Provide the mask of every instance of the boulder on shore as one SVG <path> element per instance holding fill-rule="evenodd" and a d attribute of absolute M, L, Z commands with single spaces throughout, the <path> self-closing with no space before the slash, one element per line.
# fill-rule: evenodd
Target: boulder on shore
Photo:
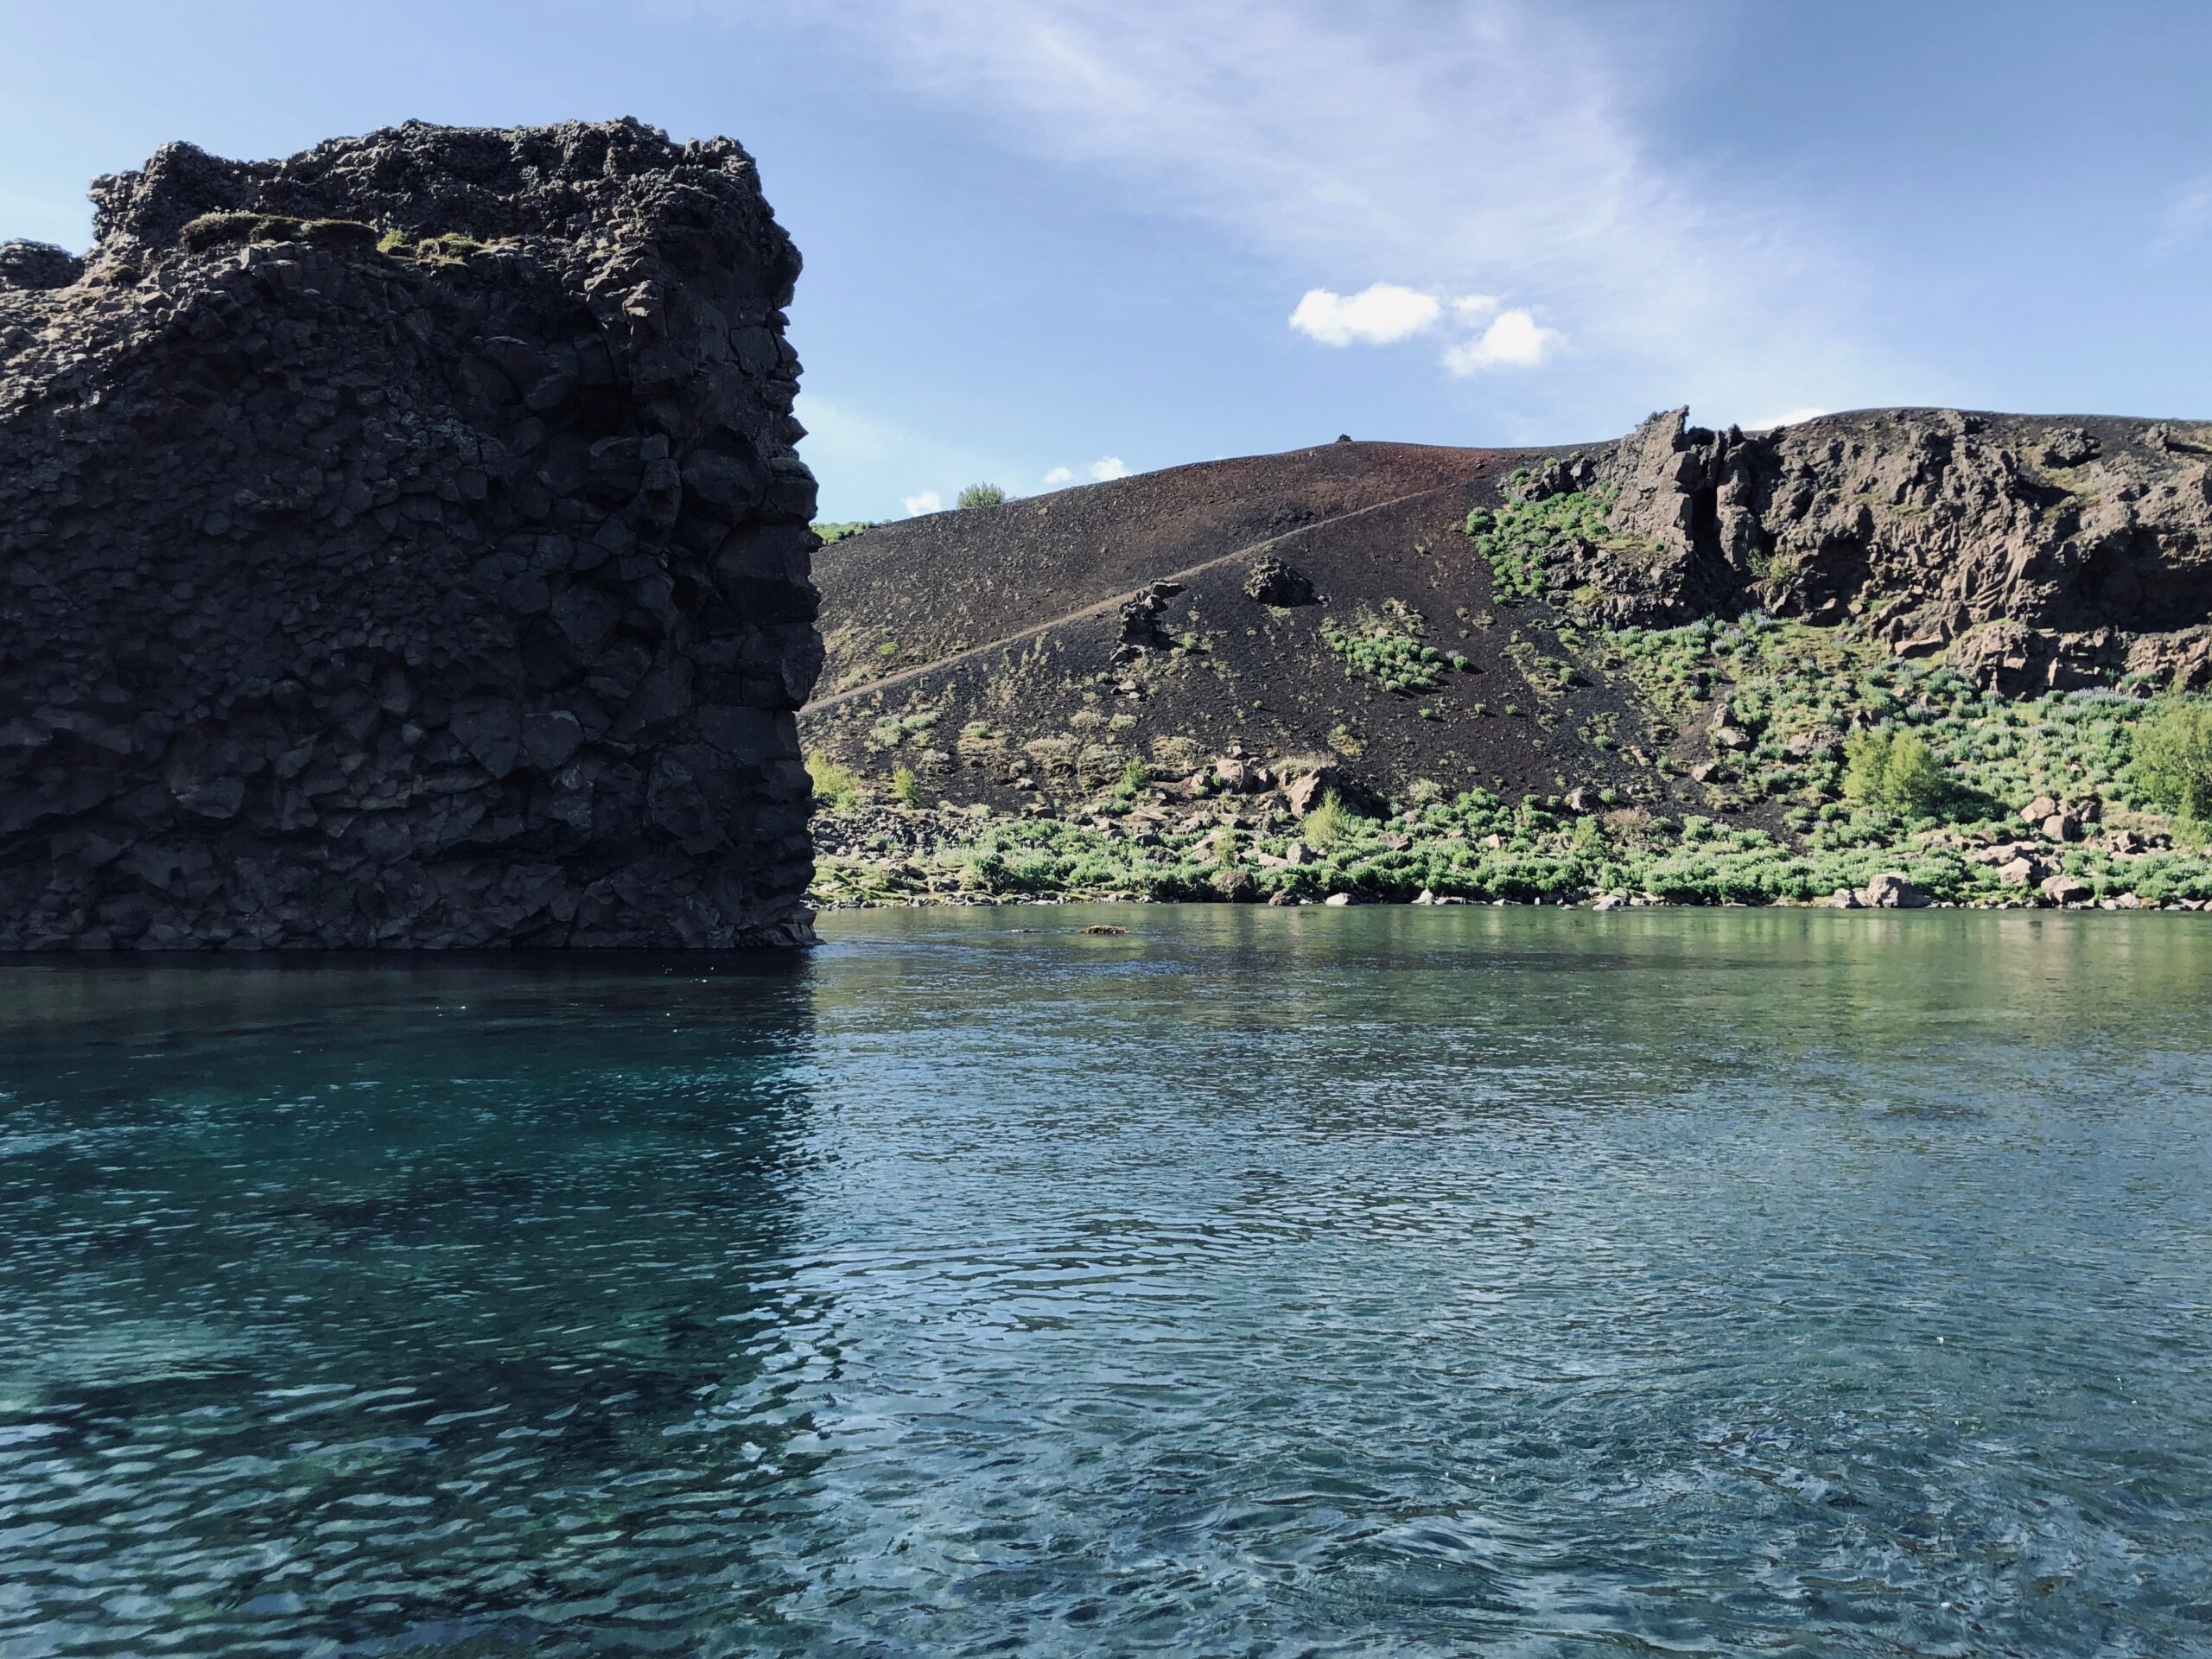
<path fill-rule="evenodd" d="M 1872 876 L 1864 891 L 1863 902 L 1867 908 L 1903 909 L 1926 907 L 1931 903 L 1929 896 L 1916 886 L 1902 872 L 1885 872 Z"/>

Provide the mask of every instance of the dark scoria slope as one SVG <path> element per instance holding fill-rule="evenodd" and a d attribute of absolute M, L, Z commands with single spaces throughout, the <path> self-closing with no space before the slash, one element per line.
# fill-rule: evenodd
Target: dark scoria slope
<path fill-rule="evenodd" d="M 880 779 L 900 766 L 913 769 L 926 797 L 1012 807 L 1039 798 L 1065 806 L 1113 780 L 1133 759 L 1173 776 L 1237 746 L 1277 771 L 1328 762 L 1377 791 L 1399 792 L 1422 778 L 1455 790 L 1478 785 L 1521 794 L 1630 779 L 1642 766 L 1619 751 L 1617 734 L 1636 717 L 1623 688 L 1578 671 L 1571 678 L 1550 612 L 1499 605 L 1490 571 L 1460 531 L 1471 506 L 1495 499 L 1508 474 L 1571 453 L 1340 444 L 1155 474 L 990 510 L 948 512 L 848 538 L 817 556 L 826 632 L 849 683 L 874 660 L 896 664 L 913 651 L 944 659 L 889 670 L 841 692 L 835 665 L 801 722 L 806 744 Z M 1466 658 L 1418 695 L 1391 690 L 1329 648 L 1325 627 L 1410 629 L 1438 652 Z M 1313 603 L 1268 604 L 1246 593 L 1254 569 L 1272 558 L 1313 586 Z M 1123 609 L 1133 591 L 1165 578 L 1173 583 L 1133 644 Z M 868 640 L 897 644 L 898 653 L 865 649 Z"/>
<path fill-rule="evenodd" d="M 827 547 L 817 557 L 827 655 L 818 691 L 823 697 L 969 647 L 1002 639 L 1225 551 L 1375 504 L 1465 479 L 1483 452 L 1421 445 L 1339 442 L 1300 451 L 1195 464 L 986 508 L 933 514 L 876 528 Z"/>

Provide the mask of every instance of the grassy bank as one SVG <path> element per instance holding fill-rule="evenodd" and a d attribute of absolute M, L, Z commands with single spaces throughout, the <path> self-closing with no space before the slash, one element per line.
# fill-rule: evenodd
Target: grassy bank
<path fill-rule="evenodd" d="M 1586 788 L 1516 800 L 1417 783 L 1402 800 L 1360 800 L 1351 790 L 1301 819 L 1275 794 L 1259 798 L 1209 774 L 1156 783 L 1135 768 L 1110 788 L 1013 817 L 921 804 L 911 786 L 873 801 L 855 779 L 832 779 L 818 822 L 818 900 L 833 905 L 1033 898 L 1402 902 L 1420 897 L 1559 902 L 1609 896 L 1686 904 L 1814 902 L 1896 871 L 1936 903 L 1978 905 L 2107 902 L 2195 907 L 2212 899 L 2212 860 L 2204 852 L 2204 809 L 2212 804 L 2212 701 L 2131 686 L 2010 700 L 1980 690 L 1947 665 L 1891 658 L 1857 631 L 1751 617 L 1732 624 L 1561 635 L 1579 671 L 1632 681 L 1644 710 L 1650 789 Z"/>

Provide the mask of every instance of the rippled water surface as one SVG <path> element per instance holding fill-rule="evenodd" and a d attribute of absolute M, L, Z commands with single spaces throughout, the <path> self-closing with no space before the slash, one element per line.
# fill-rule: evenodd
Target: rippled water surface
<path fill-rule="evenodd" d="M 1094 912 L 1038 910 L 830 918 L 825 948 L 796 960 L 0 965 L 0 1653 L 2175 1655 L 2212 1649 L 2212 918 L 2159 916 L 1120 909 L 1127 938 L 1078 936 Z"/>

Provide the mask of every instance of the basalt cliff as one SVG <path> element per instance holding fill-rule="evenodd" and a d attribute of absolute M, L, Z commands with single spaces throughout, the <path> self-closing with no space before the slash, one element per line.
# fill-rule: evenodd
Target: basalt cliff
<path fill-rule="evenodd" d="M 2132 675 L 2193 686 L 2212 678 L 2212 430 L 2195 423 L 2118 419 L 2049 419 L 1936 410 L 1892 410 L 1827 417 L 1763 434 L 1691 427 L 1683 410 L 1652 417 L 1626 438 L 1591 455 L 1534 468 L 1516 493 L 1535 499 L 1606 477 L 1616 493 L 1602 536 L 1576 542 L 1548 584 L 1562 603 L 1580 590 L 1611 620 L 1672 623 L 1756 609 L 1831 623 L 1853 618 L 1898 656 L 1942 657 L 1988 687 L 2009 692 L 2088 687 Z"/>
<path fill-rule="evenodd" d="M 34 244 L 0 245 L 0 948 L 728 946 L 805 937 L 809 793 L 793 726 L 821 661 L 810 566 L 814 482 L 794 453 L 797 362 L 783 329 L 800 258 L 770 212 L 747 152 L 725 138 L 685 144 L 630 121 L 498 130 L 404 124 L 266 164 L 226 162 L 181 144 L 94 187 L 97 244 L 84 260 Z"/>

